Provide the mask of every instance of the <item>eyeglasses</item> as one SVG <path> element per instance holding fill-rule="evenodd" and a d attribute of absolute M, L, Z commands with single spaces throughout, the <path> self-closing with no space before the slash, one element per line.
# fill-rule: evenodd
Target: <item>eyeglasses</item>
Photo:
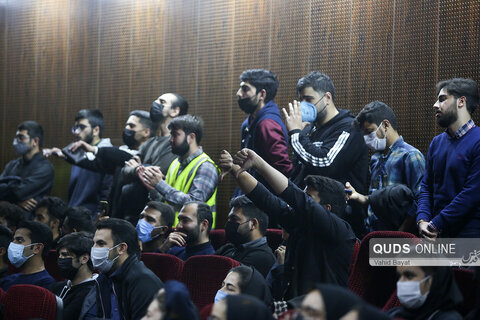
<path fill-rule="evenodd" d="M 88 127 L 87 125 L 79 124 L 78 125 L 74 125 L 71 130 L 74 135 L 76 131 L 79 130 L 81 132 L 87 128 Z"/>

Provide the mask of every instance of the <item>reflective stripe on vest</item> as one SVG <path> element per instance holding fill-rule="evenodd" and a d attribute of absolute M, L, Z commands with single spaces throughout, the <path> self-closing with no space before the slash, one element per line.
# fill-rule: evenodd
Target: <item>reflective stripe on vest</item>
<path fill-rule="evenodd" d="M 177 157 L 171 164 L 168 170 L 167 175 L 165 180 L 169 185 L 177 190 L 187 194 L 191 186 L 197 171 L 201 164 L 207 161 L 211 163 L 218 169 L 213 160 L 206 154 L 202 153 L 191 161 L 183 170 L 179 175 L 178 172 L 180 167 L 180 163 Z M 216 201 L 217 187 L 215 187 L 214 194 L 205 202 L 210 206 L 212 210 L 213 221 L 212 228 L 215 228 L 216 208 Z M 174 226 L 176 226 L 178 222 L 178 210 L 175 214 L 175 219 Z"/>

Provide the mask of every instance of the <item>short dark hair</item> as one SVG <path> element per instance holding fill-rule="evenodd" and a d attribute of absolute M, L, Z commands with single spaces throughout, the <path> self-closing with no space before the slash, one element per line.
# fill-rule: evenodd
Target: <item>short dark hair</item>
<path fill-rule="evenodd" d="M 30 139 L 39 138 L 39 147 L 41 147 L 43 143 L 43 137 L 44 133 L 43 129 L 41 125 L 34 121 L 29 120 L 23 122 L 18 125 L 17 130 L 21 131 L 22 130 L 27 130 L 28 134 L 30 137 Z"/>
<path fill-rule="evenodd" d="M 397 131 L 397 120 L 395 115 L 392 109 L 387 105 L 383 102 L 377 100 L 369 103 L 362 109 L 356 117 L 354 121 L 354 125 L 356 128 L 361 130 L 365 122 L 373 123 L 379 126 L 381 122 L 385 119 L 389 121 L 393 129 Z"/>
<path fill-rule="evenodd" d="M 135 227 L 129 222 L 125 220 L 116 218 L 110 218 L 100 222 L 97 226 L 97 230 L 104 229 L 110 229 L 111 231 L 113 241 L 115 246 L 125 241 L 128 247 L 126 252 L 130 255 L 140 255 L 140 250 L 137 233 Z"/>
<path fill-rule="evenodd" d="M 175 220 L 175 213 L 172 207 L 168 204 L 162 202 L 156 201 L 151 201 L 147 203 L 147 207 L 152 208 L 160 212 L 161 212 L 161 216 L 162 224 L 168 226 L 170 229 L 173 225 Z"/>
<path fill-rule="evenodd" d="M 0 225 L 0 248 L 5 248 L 5 253 L 3 257 L 3 262 L 6 263 L 8 262 L 8 255 L 7 253 L 9 245 L 13 238 L 13 234 L 11 230 L 7 227 L 2 225 Z"/>
<path fill-rule="evenodd" d="M 81 255 L 88 254 L 90 258 L 90 256 L 91 249 L 93 246 L 93 236 L 91 233 L 83 232 L 76 232 L 64 236 L 60 239 L 57 245 L 57 252 L 62 248 L 66 248 L 70 252 L 74 253 L 78 259 Z M 87 263 L 90 270 L 93 271 L 93 265 L 90 259 Z"/>
<path fill-rule="evenodd" d="M 471 79 L 461 78 L 452 78 L 454 79 L 443 80 L 436 84 L 437 96 L 442 89 L 446 89 L 447 93 L 453 95 L 457 99 L 463 96 L 466 96 L 467 110 L 472 115 L 478 106 L 479 102 L 479 93 L 478 86 L 477 82 Z"/>
<path fill-rule="evenodd" d="M 344 185 L 338 181 L 327 177 L 314 175 L 308 175 L 304 180 L 305 184 L 309 186 L 318 191 L 320 199 L 320 204 L 325 205 L 329 204 L 331 207 L 331 211 L 338 216 L 343 219 L 346 215 L 345 211 L 346 207 L 346 200 L 344 190 Z"/>
<path fill-rule="evenodd" d="M 39 201 L 36 206 L 36 210 L 38 208 L 46 207 L 48 211 L 48 215 L 55 218 L 59 220 L 59 227 L 61 227 L 65 217 L 65 211 L 67 208 L 66 203 L 61 199 L 57 197 L 50 196 L 46 196 L 39 200 Z"/>
<path fill-rule="evenodd" d="M 65 212 L 65 218 L 69 217 L 68 218 L 68 226 L 72 229 L 76 229 L 77 232 L 82 231 L 93 233 L 94 231 L 92 220 L 92 213 L 89 209 L 82 207 L 68 207 Z"/>
<path fill-rule="evenodd" d="M 332 96 L 332 100 L 335 100 L 334 87 L 333 83 L 328 75 L 325 74 L 318 71 L 312 71 L 312 72 L 298 80 L 296 87 L 297 95 L 303 90 L 308 87 L 310 87 L 317 92 L 322 93 L 330 92 Z"/>
<path fill-rule="evenodd" d="M 2 217 L 6 220 L 8 228 L 17 228 L 21 221 L 27 220 L 27 213 L 23 209 L 16 205 L 6 201 L 0 201 L 0 217 Z"/>
<path fill-rule="evenodd" d="M 195 134 L 197 144 L 199 144 L 201 140 L 203 133 L 203 121 L 200 117 L 192 115 L 186 115 L 180 116 L 173 119 L 168 125 L 168 129 L 172 131 L 173 130 L 183 130 L 186 135 L 193 133 Z"/>
<path fill-rule="evenodd" d="M 230 207 L 234 208 L 241 208 L 244 216 L 249 220 L 254 218 L 258 220 L 259 224 L 259 231 L 263 237 L 266 233 L 269 221 L 268 215 L 255 206 L 255 205 L 250 199 L 243 195 L 233 198 L 230 203 Z"/>
<path fill-rule="evenodd" d="M 150 129 L 150 137 L 154 136 L 158 128 L 158 124 L 153 122 L 150 117 L 150 113 L 148 111 L 140 110 L 134 110 L 130 112 L 129 116 L 134 116 L 138 118 L 140 123 L 145 129 L 148 128 Z"/>
<path fill-rule="evenodd" d="M 42 253 L 43 261 L 46 258 L 51 247 L 52 243 L 53 236 L 52 232 L 49 227 L 42 223 L 34 221 L 30 221 L 24 220 L 19 225 L 17 229 L 24 228 L 29 230 L 29 235 L 32 244 L 35 243 L 42 243 L 44 246 Z"/>
<path fill-rule="evenodd" d="M 201 221 L 206 220 L 208 221 L 207 235 L 210 231 L 213 223 L 213 218 L 212 211 L 210 206 L 204 202 L 198 201 L 188 201 L 182 206 L 185 206 L 193 204 L 197 204 L 197 221 L 199 225 Z"/>
<path fill-rule="evenodd" d="M 240 76 L 240 80 L 244 82 L 248 82 L 256 88 L 256 94 L 263 89 L 266 91 L 266 95 L 265 102 L 270 102 L 268 101 L 273 100 L 276 95 L 279 84 L 277 76 L 272 72 L 268 70 L 262 69 L 251 69 L 243 72 Z"/>
<path fill-rule="evenodd" d="M 172 107 L 174 108 L 178 107 L 180 109 L 179 113 L 179 117 L 188 113 L 188 109 L 189 105 L 186 99 L 184 98 L 180 95 L 175 93 L 170 93 L 175 96 L 176 100 L 172 101 Z"/>
<path fill-rule="evenodd" d="M 98 109 L 82 109 L 77 113 L 75 117 L 75 121 L 78 121 L 83 119 L 87 119 L 92 127 L 92 131 L 95 127 L 99 126 L 99 137 L 102 137 L 102 135 L 104 127 L 104 118 L 102 112 Z"/>

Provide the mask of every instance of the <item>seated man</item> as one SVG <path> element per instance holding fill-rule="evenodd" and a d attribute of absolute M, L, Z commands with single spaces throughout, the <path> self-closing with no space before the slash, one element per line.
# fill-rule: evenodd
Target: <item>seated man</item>
<path fill-rule="evenodd" d="M 129 222 L 111 217 L 98 223 L 94 238 L 94 245 L 91 250 L 91 256 L 93 267 L 101 272 L 97 284 L 88 294 L 84 301 L 80 315 L 77 319 L 105 318 L 120 319 L 139 319 L 145 315 L 149 304 L 155 295 L 163 286 L 162 281 L 139 260 L 140 250 L 136 230 Z"/>
<path fill-rule="evenodd" d="M 7 227 L 14 233 L 18 227 L 21 221 L 26 221 L 28 213 L 18 206 L 14 204 L 10 203 L 6 201 L 0 201 L 0 224 Z"/>
<path fill-rule="evenodd" d="M 199 146 L 203 133 L 203 121 L 198 117 L 190 115 L 185 115 L 173 119 L 168 126 L 171 131 L 171 136 L 169 141 L 172 148 L 172 152 L 180 157 L 173 161 L 168 169 L 166 176 L 162 173 L 162 169 L 154 166 L 148 167 L 140 167 L 139 172 L 143 177 L 143 181 L 148 188 L 157 190 L 167 201 L 178 209 L 182 207 L 187 201 L 200 201 L 205 202 L 212 208 L 213 222 L 213 229 L 215 226 L 216 202 L 217 187 L 219 176 L 218 170 L 212 159 L 205 153 L 200 145 Z"/>
<path fill-rule="evenodd" d="M 8 247 L 13 237 L 13 234 L 10 229 L 5 226 L 1 225 L 0 226 L 0 284 L 7 275 L 8 277 Z"/>
<path fill-rule="evenodd" d="M 212 224 L 213 217 L 210 206 L 202 202 L 194 201 L 185 203 L 178 216 L 179 221 L 176 227 L 176 231 L 170 234 L 164 244 L 160 247 L 160 251 L 166 253 L 174 255 L 185 261 L 191 256 L 200 255 L 213 255 L 215 252 L 209 240 L 209 234 Z"/>
<path fill-rule="evenodd" d="M 1 284 L 1 288 L 6 292 L 10 286 L 20 284 L 30 284 L 48 288 L 55 281 L 45 269 L 44 261 L 50 249 L 53 236 L 51 230 L 45 225 L 41 223 L 32 221 L 23 221 L 15 233 L 13 239 L 8 248 L 8 256 L 10 263 L 19 269 L 19 273 L 13 274 L 5 278 Z"/>
<path fill-rule="evenodd" d="M 65 219 L 62 226 L 62 232 L 64 235 L 69 234 L 75 232 L 79 232 L 84 231 L 88 233 L 94 233 L 94 227 L 91 218 L 92 213 L 89 209 L 82 207 L 68 207 L 65 212 Z"/>
<path fill-rule="evenodd" d="M 51 230 L 53 235 L 53 239 L 52 248 L 56 248 L 60 236 L 62 224 L 64 220 L 65 216 L 66 205 L 64 201 L 57 197 L 43 197 L 38 203 L 35 209 L 34 214 L 34 221 L 43 223 L 48 226 Z"/>
<path fill-rule="evenodd" d="M 67 280 L 53 284 L 49 289 L 63 300 L 63 315 L 64 319 L 76 319 L 81 311 L 83 302 L 87 294 L 95 284 L 94 277 L 92 277 L 93 265 L 90 258 L 90 252 L 93 245 L 92 235 L 87 233 L 80 232 L 67 235 L 61 238 L 57 246 L 58 258 L 57 265 L 59 271 Z"/>
<path fill-rule="evenodd" d="M 230 243 L 223 246 L 217 250 L 215 254 L 229 257 L 236 260 L 245 265 L 255 267 L 265 278 L 270 269 L 275 262 L 275 258 L 270 247 L 269 247 L 265 236 L 268 224 L 268 216 L 260 210 L 245 196 L 240 196 L 233 199 L 230 203 L 231 208 L 225 228 L 226 238 Z"/>
<path fill-rule="evenodd" d="M 315 282 L 326 283 L 331 283 L 343 286 L 347 286 L 349 266 L 353 250 L 353 246 L 356 239 L 351 227 L 347 222 L 333 212 L 334 208 L 331 203 L 343 204 L 338 210 L 344 213 L 346 202 L 342 184 L 338 182 L 339 188 L 328 190 L 325 198 L 320 192 L 308 186 L 304 192 L 295 185 L 251 150 L 244 149 L 235 154 L 235 163 L 227 151 L 222 152 L 219 163 L 222 170 L 232 172 L 245 195 L 258 207 L 269 215 L 275 215 L 281 225 L 289 234 L 286 250 L 286 254 L 284 270 L 286 287 L 283 297 L 289 299 L 307 293 Z M 255 168 L 258 173 L 263 176 L 272 189 L 274 194 L 270 192 L 259 182 L 244 170 Z"/>
<path fill-rule="evenodd" d="M 140 215 L 136 228 L 139 239 L 142 243 L 142 252 L 156 252 L 166 239 L 173 225 L 175 216 L 173 208 L 169 205 L 161 202 L 153 201 L 149 201 Z"/>
<path fill-rule="evenodd" d="M 54 169 L 51 163 L 43 157 L 41 150 L 43 139 L 43 129 L 39 124 L 33 121 L 25 121 L 19 125 L 14 139 L 13 146 L 16 152 L 20 157 L 9 162 L 0 176 L 0 200 L 5 200 L 18 205 L 28 211 L 32 211 L 34 208 L 38 199 L 49 194 L 53 185 L 54 175 Z"/>

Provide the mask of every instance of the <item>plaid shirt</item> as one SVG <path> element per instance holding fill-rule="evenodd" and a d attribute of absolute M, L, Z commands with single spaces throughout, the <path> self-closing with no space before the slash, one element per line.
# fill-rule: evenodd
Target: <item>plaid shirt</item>
<path fill-rule="evenodd" d="M 408 214 L 414 217 L 416 216 L 417 201 L 420 190 L 420 186 L 425 170 L 425 159 L 422 153 L 417 149 L 405 142 L 401 135 L 393 144 L 385 155 L 381 152 L 376 152 L 372 157 L 370 163 L 371 180 L 369 190 L 370 195 L 374 191 L 382 189 L 394 184 L 403 184 L 411 189 L 415 196 L 415 205 L 409 210 Z M 378 230 L 374 227 L 378 224 L 378 219 L 369 206 L 368 211 L 369 216 L 367 221 L 371 231 Z"/>
<path fill-rule="evenodd" d="M 473 120 L 471 119 L 465 123 L 462 127 L 455 132 L 455 137 L 456 139 L 460 139 L 462 137 L 471 129 L 475 127 L 475 124 Z M 447 133 L 448 135 L 448 132 Z"/>
<path fill-rule="evenodd" d="M 206 161 L 199 166 L 188 193 L 184 193 L 175 189 L 162 180 L 157 184 L 155 188 L 168 202 L 173 204 L 176 206 L 181 206 L 188 201 L 207 201 L 213 194 L 218 183 L 219 175 L 217 168 L 210 162 Z M 180 163 L 180 167 L 178 171 L 178 176 L 189 163 L 203 152 L 201 146 L 199 150 L 188 157 Z"/>

